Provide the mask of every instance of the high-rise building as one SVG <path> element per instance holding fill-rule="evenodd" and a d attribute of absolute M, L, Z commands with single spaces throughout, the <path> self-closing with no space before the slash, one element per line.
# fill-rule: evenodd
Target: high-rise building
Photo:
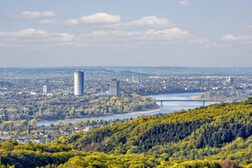
<path fill-rule="evenodd" d="M 121 95 L 120 94 L 120 90 L 119 87 L 120 81 L 116 79 L 112 79 L 114 80 L 111 80 L 110 85 L 110 90 L 109 91 L 110 95 L 117 96 Z"/>
<path fill-rule="evenodd" d="M 75 71 L 74 74 L 74 95 L 77 96 L 83 96 L 84 94 L 84 72 L 82 71 Z"/>
<path fill-rule="evenodd" d="M 49 93 L 50 91 L 50 87 L 47 85 L 43 85 L 42 88 L 42 92 L 45 93 Z"/>

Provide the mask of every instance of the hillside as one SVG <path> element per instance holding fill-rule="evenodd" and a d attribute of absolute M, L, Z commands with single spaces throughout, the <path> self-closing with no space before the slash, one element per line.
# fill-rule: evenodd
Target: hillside
<path fill-rule="evenodd" d="M 76 134 L 69 137 L 62 137 L 53 143 L 45 145 L 41 144 L 29 144 L 23 145 L 12 142 L 5 142 L 0 145 L 1 160 L 2 164 L 16 165 L 16 167 L 29 167 L 44 166 L 49 164 L 62 167 L 146 167 L 239 167 L 238 164 L 243 167 L 252 167 L 252 98 L 244 102 L 214 105 L 166 115 L 142 117 L 126 122 L 121 122 L 104 127 L 92 130 L 86 133 Z"/>

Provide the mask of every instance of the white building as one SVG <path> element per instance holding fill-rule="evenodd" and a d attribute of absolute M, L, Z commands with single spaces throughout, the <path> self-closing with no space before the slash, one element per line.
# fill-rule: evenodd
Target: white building
<path fill-rule="evenodd" d="M 42 92 L 45 93 L 49 93 L 50 91 L 50 89 L 48 85 L 43 85 L 42 88 Z"/>
<path fill-rule="evenodd" d="M 74 74 L 74 95 L 77 96 L 83 96 L 84 94 L 84 72 L 80 71 L 75 71 Z"/>
<path fill-rule="evenodd" d="M 119 80 L 115 79 L 113 79 L 112 81 L 111 79 L 110 85 L 109 94 L 113 96 L 120 96 L 120 92 L 119 85 L 120 84 Z"/>

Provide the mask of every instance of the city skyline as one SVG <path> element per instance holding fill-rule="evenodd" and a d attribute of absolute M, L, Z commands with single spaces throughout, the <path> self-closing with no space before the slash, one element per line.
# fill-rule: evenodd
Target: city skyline
<path fill-rule="evenodd" d="M 158 0 L 154 2 L 141 0 L 136 2 L 132 0 L 125 2 L 120 2 L 113 0 L 109 0 L 105 2 L 91 1 L 84 1 L 78 0 L 74 2 L 70 1 L 62 3 L 58 0 L 53 1 L 45 0 L 39 0 L 35 2 L 28 0 L 22 1 L 22 4 L 17 5 L 18 0 L 0 1 L 0 20 L 2 23 L 0 26 L 0 67 L 38 67 L 73 66 L 178 66 L 201 67 L 252 67 L 252 23 L 250 18 L 252 17 L 252 2 L 248 0 L 241 1 L 227 0 L 220 1 L 214 0 L 209 2 L 196 0 L 178 0 L 168 1 Z"/>

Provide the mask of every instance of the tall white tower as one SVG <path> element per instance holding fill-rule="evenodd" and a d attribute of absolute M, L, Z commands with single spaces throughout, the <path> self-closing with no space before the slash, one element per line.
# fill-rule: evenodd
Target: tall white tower
<path fill-rule="evenodd" d="M 49 93 L 50 91 L 50 87 L 47 85 L 43 85 L 42 88 L 42 92 L 45 93 Z"/>
<path fill-rule="evenodd" d="M 119 80 L 115 79 L 113 79 L 112 81 L 111 79 L 110 86 L 110 90 L 109 91 L 110 95 L 115 96 L 120 96 L 119 84 L 120 84 Z"/>
<path fill-rule="evenodd" d="M 84 94 L 84 72 L 82 71 L 75 71 L 74 74 L 74 95 L 77 96 L 83 96 Z"/>

